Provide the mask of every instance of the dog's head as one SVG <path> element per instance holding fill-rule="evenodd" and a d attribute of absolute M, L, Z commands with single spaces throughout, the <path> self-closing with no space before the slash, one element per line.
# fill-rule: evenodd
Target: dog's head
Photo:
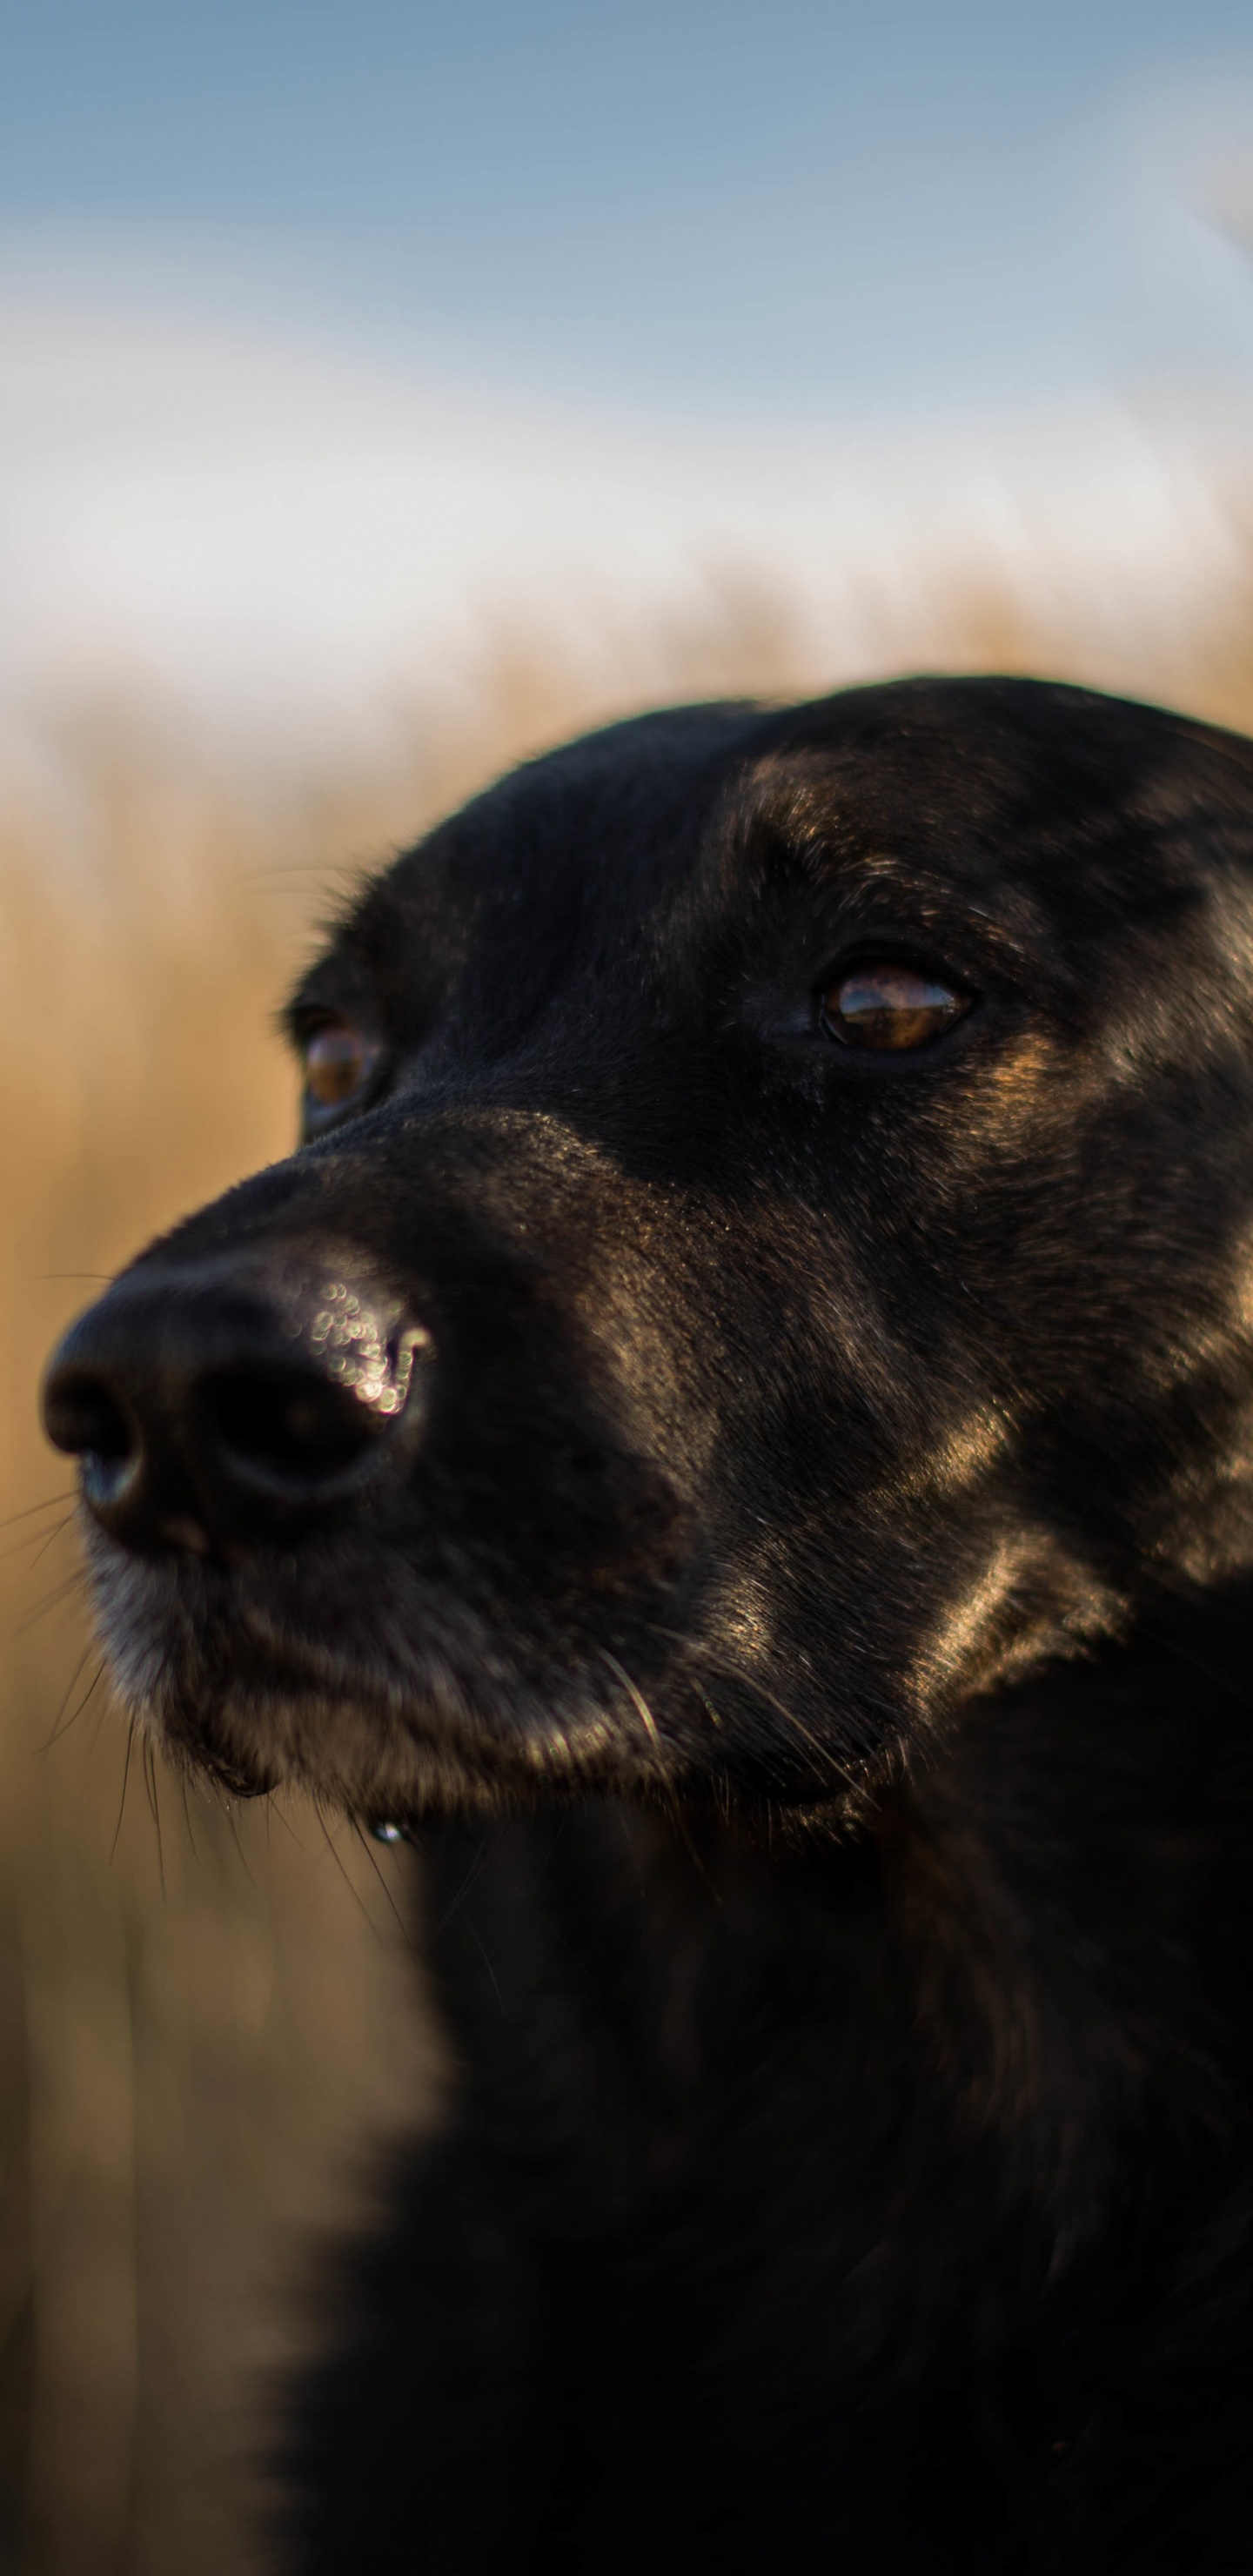
<path fill-rule="evenodd" d="M 47 1383 L 51 1437 L 80 1458 L 98 1610 L 120 1687 L 172 1746 L 244 1789 L 292 1776 L 375 1819 L 560 1787 L 839 1808 L 927 1745 L 966 1701 L 1125 1626 L 1153 1590 L 1212 1582 L 1253 1564 L 1253 747 L 1160 713 L 1045 684 L 958 680 L 866 690 L 786 713 L 699 708 L 616 727 L 507 778 L 367 887 L 289 1008 L 307 1079 L 305 1144 L 149 1249 L 67 1335 Z"/>

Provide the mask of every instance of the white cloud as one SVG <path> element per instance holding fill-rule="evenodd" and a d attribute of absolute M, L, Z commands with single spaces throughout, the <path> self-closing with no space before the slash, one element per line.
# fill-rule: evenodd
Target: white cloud
<path fill-rule="evenodd" d="M 927 659 L 943 563 L 1009 579 L 1110 640 L 1138 620 L 1169 617 L 1222 571 L 1222 448 L 1213 423 L 1087 397 L 1055 410 L 844 428 L 730 427 L 716 415 L 613 420 L 400 350 L 390 355 L 269 316 L 205 277 L 181 303 L 142 272 L 11 254 L 0 270 L 0 704 L 11 713 L 42 691 L 129 679 L 159 686 L 213 724 L 297 738 L 310 728 L 357 727 L 399 690 L 463 663 L 501 622 L 593 637 L 617 620 L 680 615 L 704 597 L 711 570 L 759 580 L 791 597 L 812 638 L 813 666 L 837 677 L 888 658 Z"/>

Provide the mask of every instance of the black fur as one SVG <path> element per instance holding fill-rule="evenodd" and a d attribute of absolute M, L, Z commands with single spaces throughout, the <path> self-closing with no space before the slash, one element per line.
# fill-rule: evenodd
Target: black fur
<path fill-rule="evenodd" d="M 298 1778 L 368 1822 L 397 1819 L 426 1847 L 426 1935 L 456 2070 L 448 2125 L 396 2173 L 392 2224 L 352 2264 L 335 2356 L 305 2386 L 288 2459 L 290 2564 L 312 2576 L 671 2569 L 1222 2576 L 1253 2567 L 1253 747 L 1165 714 L 1038 683 L 902 683 L 795 710 L 697 709 L 614 728 L 506 779 L 366 889 L 293 1005 L 296 1029 L 345 1012 L 379 1043 L 373 1087 L 324 1133 L 154 1246 L 70 1338 L 48 1397 L 54 1435 L 87 1454 L 100 1615 L 124 1689 L 174 1752 L 249 1790 Z M 323 1364 L 328 1283 L 357 1301 L 345 1347 L 358 1394 L 399 1389 L 361 1482 L 247 1516 L 204 1389 Z M 835 1043 L 816 1002 L 844 957 L 913 957 L 977 999 L 966 1017 L 917 1052 L 878 1056 Z M 117 1500 L 132 1412 L 156 1463 Z M 413 1381 L 395 1376 L 404 1318 L 419 1331 Z"/>

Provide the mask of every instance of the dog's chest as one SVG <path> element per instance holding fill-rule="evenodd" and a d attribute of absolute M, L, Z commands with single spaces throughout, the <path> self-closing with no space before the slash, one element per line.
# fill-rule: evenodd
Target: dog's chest
<path fill-rule="evenodd" d="M 1064 2565 L 1080 2488 L 1089 2522 L 1104 2474 L 1093 2453 L 1096 2391 L 1144 2344 L 1162 2255 L 1146 2238 L 1135 2257 L 1097 2189 L 1066 2201 L 1058 2155 L 1090 2179 L 1114 2154 L 1098 2099 L 1086 2141 L 1040 2127 L 1037 2172 L 995 2110 L 998 2080 L 985 2066 L 973 2088 L 959 2042 L 980 2059 L 977 2028 L 928 2034 L 915 1954 L 886 1906 L 878 1862 L 851 1867 L 839 1886 L 752 1863 L 718 1874 L 702 1856 L 603 1813 L 551 1833 L 512 1827 L 452 1920 L 442 1962 L 479 2134 L 490 2138 L 525 2232 L 550 2247 L 558 2350 L 577 2357 L 569 2414 L 578 2461 L 565 2489 L 613 2508 L 628 2565 L 644 2545 L 629 2499 L 664 2497 L 674 2528 L 724 2529 L 719 2565 L 761 2565 L 770 2532 L 796 2570 L 827 2565 L 837 2539 L 851 2567 L 936 2569 L 983 2562 L 945 2558 L 938 2534 L 968 2525 L 976 2491 L 990 2549 L 1012 2545 L 1021 2567 Z M 1066 2229 L 1093 2234 L 1077 2256 Z"/>

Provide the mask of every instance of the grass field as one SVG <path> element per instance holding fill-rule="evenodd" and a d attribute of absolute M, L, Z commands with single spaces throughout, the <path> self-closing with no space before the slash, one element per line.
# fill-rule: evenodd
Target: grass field
<path fill-rule="evenodd" d="M 300 2344 L 300 2246 L 368 2192 L 369 2142 L 399 2121 L 426 2116 L 439 2088 L 396 1905 L 404 1867 L 304 1809 L 228 1812 L 131 1755 L 85 1632 L 63 1468 L 40 1447 L 33 1402 L 40 1361 L 58 1326 L 144 1237 L 249 1167 L 286 1150 L 294 1115 L 293 1080 L 271 1031 L 271 1012 L 317 921 L 350 874 L 514 757 L 604 714 L 671 697 L 819 685 L 784 604 L 727 589 L 702 626 L 609 638 L 588 656 L 515 637 L 447 696 L 396 719 L 393 752 L 364 771 L 345 760 L 259 778 L 212 759 L 172 719 L 101 699 L 46 718 L 33 754 L 0 780 L 0 1153 L 6 1221 L 0 1366 L 4 1384 L 0 1952 L 0 2566 L 35 2576 L 243 2576 L 241 2499 L 276 2363 Z M 878 664 L 1039 669 L 1159 697 L 1253 729 L 1253 550 L 1233 528 L 1231 570 L 1199 622 L 1136 621 L 1113 600 L 1098 632 L 1076 633 L 1065 604 L 955 577 L 904 612 Z"/>

